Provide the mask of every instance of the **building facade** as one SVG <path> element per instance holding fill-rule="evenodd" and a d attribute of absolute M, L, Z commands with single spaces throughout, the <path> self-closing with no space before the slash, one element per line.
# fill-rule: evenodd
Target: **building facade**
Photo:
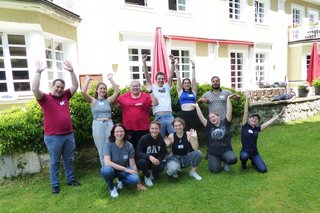
<path fill-rule="evenodd" d="M 101 75 L 105 82 L 107 73 L 113 73 L 115 81 L 122 87 L 128 85 L 131 80 L 139 80 L 142 84 L 145 80 L 143 75 L 141 55 L 147 53 L 150 57 L 148 63 L 149 69 L 151 69 L 155 30 L 160 27 L 165 38 L 167 54 L 173 54 L 179 57 L 182 77 L 191 77 L 191 65 L 187 59 L 192 58 L 196 63 L 196 78 L 199 83 L 210 83 L 211 76 L 218 75 L 221 79 L 221 85 L 242 91 L 257 88 L 262 85 L 286 81 L 292 84 L 305 81 L 312 43 L 318 40 L 319 1 L 265 0 L 169 0 L 165 1 L 149 0 L 127 0 L 109 1 L 95 0 L 87 1 L 47 0 L 27 1 L 5 0 L 0 2 L 0 97 L 31 97 L 30 84 L 34 74 L 34 60 L 46 61 L 48 69 L 44 74 L 41 88 L 49 91 L 51 81 L 55 78 L 65 78 L 68 85 L 69 80 L 63 69 L 63 60 L 68 59 L 74 62 L 78 75 Z"/>

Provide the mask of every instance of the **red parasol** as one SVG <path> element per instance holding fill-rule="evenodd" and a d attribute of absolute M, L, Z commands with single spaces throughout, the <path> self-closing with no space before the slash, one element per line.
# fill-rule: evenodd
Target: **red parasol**
<path fill-rule="evenodd" d="M 310 60 L 308 69 L 307 80 L 311 86 L 313 80 L 319 77 L 320 77 L 320 71 L 319 56 L 318 47 L 317 43 L 313 43 Z"/>
<path fill-rule="evenodd" d="M 168 56 L 166 50 L 164 38 L 161 31 L 161 27 L 157 27 L 156 29 L 155 36 L 154 44 L 153 55 L 152 60 L 153 58 L 152 64 L 151 71 L 151 80 L 154 84 L 155 80 L 155 77 L 158 72 L 162 72 L 165 73 L 166 77 L 166 81 L 169 73 L 168 58 Z"/>

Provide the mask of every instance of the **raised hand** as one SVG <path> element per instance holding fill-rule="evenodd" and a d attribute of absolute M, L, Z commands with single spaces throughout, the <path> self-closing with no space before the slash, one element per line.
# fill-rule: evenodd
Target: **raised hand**
<path fill-rule="evenodd" d="M 108 73 L 107 76 L 107 77 L 110 81 L 113 77 L 113 74 L 112 73 Z"/>
<path fill-rule="evenodd" d="M 142 57 L 143 62 L 146 62 L 149 56 L 147 54 L 143 54 Z"/>
<path fill-rule="evenodd" d="M 67 60 L 64 61 L 64 67 L 65 65 L 64 69 L 70 72 L 73 72 L 73 67 L 71 62 Z"/>
<path fill-rule="evenodd" d="M 146 87 L 147 92 L 151 92 L 152 90 L 152 84 L 148 83 L 147 82 Z"/>
<path fill-rule="evenodd" d="M 40 73 L 44 71 L 46 68 L 47 67 L 44 67 L 42 62 L 38 60 L 35 62 L 35 64 L 37 69 L 36 72 Z"/>
<path fill-rule="evenodd" d="M 190 136 L 194 138 L 198 137 L 197 136 L 197 131 L 193 129 L 190 129 L 189 132 L 190 132 Z"/>
<path fill-rule="evenodd" d="M 193 68 L 195 65 L 195 64 L 194 60 L 193 60 L 189 58 L 189 60 L 192 65 Z"/>

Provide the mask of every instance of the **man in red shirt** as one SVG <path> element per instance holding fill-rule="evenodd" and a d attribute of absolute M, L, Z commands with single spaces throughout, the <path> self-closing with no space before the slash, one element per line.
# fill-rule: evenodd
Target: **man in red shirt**
<path fill-rule="evenodd" d="M 69 89 L 65 90 L 65 82 L 61 79 L 54 80 L 52 84 L 52 91 L 48 94 L 42 92 L 39 88 L 40 84 L 41 74 L 44 71 L 45 67 L 43 67 L 41 62 L 36 62 L 37 69 L 32 85 L 32 90 L 35 97 L 43 110 L 44 130 L 44 141 L 48 149 L 50 157 L 50 181 L 52 188 L 52 193 L 57 195 L 60 191 L 59 182 L 59 166 L 61 157 L 63 157 L 65 173 L 67 180 L 67 185 L 74 186 L 78 186 L 81 184 L 75 180 L 72 159 L 75 148 L 74 130 L 73 129 L 70 115 L 69 100 L 76 91 L 78 87 L 78 82 L 71 63 L 65 60 L 64 64 L 66 70 L 70 72 L 72 85 Z"/>
<path fill-rule="evenodd" d="M 151 106 L 158 105 L 158 100 L 153 93 L 151 84 L 147 84 L 147 93 L 141 91 L 141 86 L 139 81 L 133 80 L 130 85 L 130 92 L 127 92 L 122 95 L 118 97 L 118 103 L 122 111 L 122 122 L 127 131 L 129 138 L 129 140 L 132 144 L 136 151 L 137 144 L 142 136 L 149 133 L 150 117 L 150 112 Z"/>

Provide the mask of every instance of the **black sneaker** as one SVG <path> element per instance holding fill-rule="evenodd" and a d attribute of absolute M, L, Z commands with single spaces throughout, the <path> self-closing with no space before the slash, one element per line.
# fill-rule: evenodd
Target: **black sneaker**
<path fill-rule="evenodd" d="M 59 194 L 60 192 L 60 187 L 59 186 L 55 186 L 53 187 L 52 188 L 52 194 Z"/>
<path fill-rule="evenodd" d="M 245 170 L 247 169 L 247 165 L 246 162 L 242 162 L 241 167 L 244 171 Z"/>
<path fill-rule="evenodd" d="M 72 186 L 80 186 L 81 185 L 78 181 L 74 180 L 72 180 L 72 181 L 67 183 L 67 185 Z"/>

